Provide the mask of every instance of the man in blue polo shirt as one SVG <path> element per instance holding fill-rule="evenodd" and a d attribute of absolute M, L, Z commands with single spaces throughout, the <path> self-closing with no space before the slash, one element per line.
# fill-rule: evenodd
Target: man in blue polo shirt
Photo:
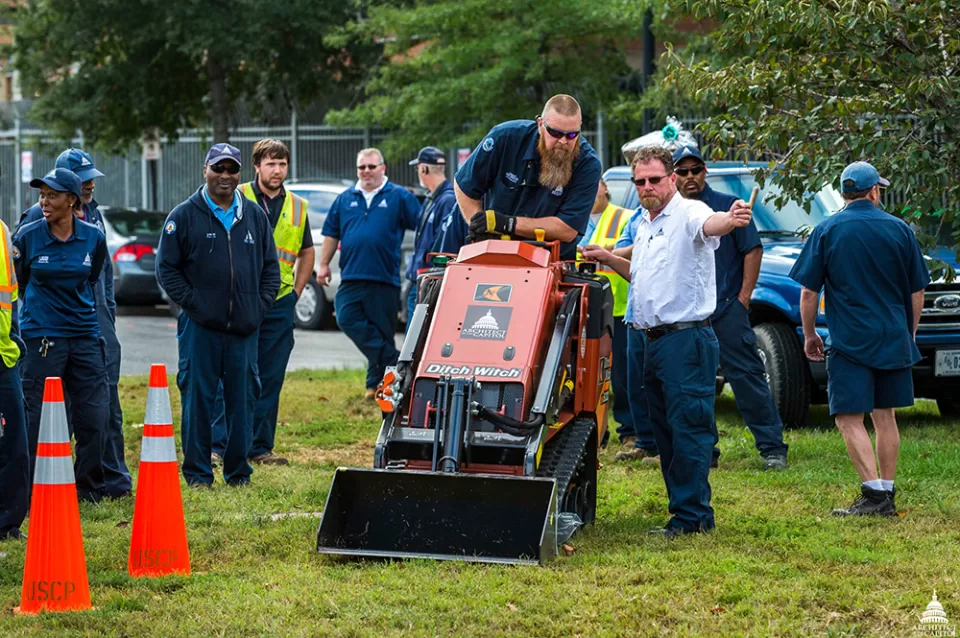
<path fill-rule="evenodd" d="M 420 205 L 415 196 L 404 188 L 396 186 L 386 178 L 384 157 L 377 148 L 362 149 L 357 156 L 358 181 L 355 187 L 342 192 L 331 206 L 322 230 L 324 241 L 316 278 L 319 285 L 328 285 L 331 279 L 329 264 L 339 247 L 341 277 L 335 300 L 337 324 L 368 360 L 365 399 L 372 400 L 387 366 L 396 365 L 399 354 L 394 341 L 400 298 L 400 272 L 401 246 L 405 230 L 416 230 L 419 217 Z"/>
<path fill-rule="evenodd" d="M 95 289 L 98 322 L 106 356 L 109 398 L 109 417 L 105 434 L 103 460 L 105 491 L 108 497 L 116 498 L 130 495 L 132 488 L 131 476 L 125 462 L 122 424 L 123 416 L 118 393 L 118 387 L 120 372 L 121 348 L 116 332 L 116 306 L 114 294 L 114 282 L 112 262 L 107 258 Z M 76 214 L 79 219 L 96 226 L 105 234 L 106 230 L 97 202 L 93 197 L 96 179 L 105 176 L 96 167 L 90 155 L 83 150 L 71 148 L 61 152 L 56 161 L 56 168 L 65 168 L 75 173 L 81 181 L 81 208 Z M 19 226 L 42 218 L 42 212 L 38 203 L 22 213 Z"/>
<path fill-rule="evenodd" d="M 434 147 L 424 147 L 408 165 L 417 166 L 418 176 L 421 186 L 427 190 L 428 194 L 423 204 L 416 232 L 414 252 L 407 267 L 406 276 L 411 283 L 407 301 L 408 326 L 417 302 L 417 278 L 420 271 L 432 267 L 426 260 L 427 253 L 434 252 L 433 248 L 440 234 L 441 226 L 447 219 L 456 202 L 453 187 L 446 178 L 446 162 L 445 153 Z"/>
<path fill-rule="evenodd" d="M 562 259 L 576 259 L 577 244 L 587 225 L 601 175 L 601 164 L 595 151 L 581 136 L 581 108 L 573 97 L 560 94 L 549 99 L 537 121 L 523 120 L 510 121 L 494 126 L 456 174 L 455 191 L 461 213 L 475 239 L 498 238 L 504 235 L 533 239 L 536 229 L 544 229 L 546 240 L 560 240 Z"/>
<path fill-rule="evenodd" d="M 716 267 L 717 306 L 710 319 L 720 346 L 720 368 L 733 389 L 738 409 L 754 437 L 756 446 L 764 462 L 764 470 L 780 470 L 788 468 L 787 457 L 788 446 L 783 441 L 783 426 L 769 387 L 749 316 L 751 295 L 758 280 L 763 251 L 756 224 L 752 219 L 749 224 L 721 238 L 720 245 L 714 254 Z M 694 145 L 677 148 L 673 155 L 678 190 L 684 198 L 701 200 L 716 212 L 725 212 L 731 209 L 737 197 L 715 191 L 706 182 L 707 169 L 700 151 Z"/>
<path fill-rule="evenodd" d="M 834 515 L 896 515 L 894 479 L 900 442 L 894 409 L 913 405 L 912 366 L 922 359 L 915 340 L 923 306 L 924 290 L 931 280 L 915 236 L 907 224 L 879 209 L 881 188 L 889 185 L 868 162 L 858 161 L 846 167 L 841 176 L 841 189 L 847 207 L 815 226 L 789 276 L 803 286 L 800 303 L 806 354 L 811 361 L 827 361 L 829 407 L 862 483 L 861 494 L 848 509 L 834 509 Z M 826 351 L 815 326 L 821 288 L 823 292 L 829 335 Z M 876 455 L 864 424 L 864 414 L 870 412 L 876 434 Z"/>

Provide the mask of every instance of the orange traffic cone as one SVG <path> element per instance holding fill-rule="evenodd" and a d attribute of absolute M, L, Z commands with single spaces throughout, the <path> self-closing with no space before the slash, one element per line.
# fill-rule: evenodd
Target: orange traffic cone
<path fill-rule="evenodd" d="M 21 606 L 16 610 L 20 613 L 34 614 L 44 611 L 68 611 L 91 609 L 91 603 L 79 513 L 79 509 L 61 379 L 57 377 L 48 377 L 45 383 L 31 505 L 29 531 L 24 569 Z"/>
<path fill-rule="evenodd" d="M 131 576 L 155 577 L 171 574 L 190 575 L 190 561 L 174 437 L 166 372 L 164 364 L 153 364 L 151 369 L 136 495 L 128 569 Z"/>

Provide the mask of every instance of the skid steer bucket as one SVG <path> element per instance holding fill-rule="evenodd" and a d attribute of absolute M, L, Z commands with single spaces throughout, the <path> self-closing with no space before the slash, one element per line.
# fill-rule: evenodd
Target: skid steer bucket
<path fill-rule="evenodd" d="M 548 478 L 514 477 L 392 470 L 339 468 L 335 473 L 318 532 L 318 549 L 320 553 L 363 557 L 422 558 L 508 564 L 539 564 L 553 558 L 557 552 L 556 480 Z"/>

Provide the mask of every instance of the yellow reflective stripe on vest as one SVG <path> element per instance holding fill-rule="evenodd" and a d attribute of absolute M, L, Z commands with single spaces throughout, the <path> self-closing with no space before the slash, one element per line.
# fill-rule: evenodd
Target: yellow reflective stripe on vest
<path fill-rule="evenodd" d="M 284 203 L 286 208 L 287 201 L 292 201 L 292 223 L 294 227 L 300 227 L 302 224 L 303 211 L 305 202 L 306 201 L 288 192 L 287 199 Z"/>
<path fill-rule="evenodd" d="M 297 258 L 297 254 L 286 250 L 281 248 L 277 248 L 277 256 L 279 261 L 285 264 L 292 266 L 295 264 Z"/>
<path fill-rule="evenodd" d="M 294 266 L 303 241 L 304 225 L 303 221 L 307 211 L 307 201 L 287 190 L 278 220 L 273 232 L 279 265 L 281 282 L 277 297 L 279 299 L 293 292 L 294 272 Z M 252 181 L 241 185 L 240 189 L 243 196 L 252 201 L 258 202 Z"/>
<path fill-rule="evenodd" d="M 11 338 L 13 302 L 17 300 L 18 296 L 17 279 L 12 257 L 13 251 L 9 230 L 5 223 L 0 222 L 0 265 L 0 306 L 0 358 L 5 367 L 12 368 L 16 365 L 20 355 L 20 349 Z"/>

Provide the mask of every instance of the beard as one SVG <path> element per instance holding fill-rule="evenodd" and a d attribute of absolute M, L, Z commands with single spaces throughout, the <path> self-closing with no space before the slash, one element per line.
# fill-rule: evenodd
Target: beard
<path fill-rule="evenodd" d="M 644 209 L 651 211 L 655 211 L 663 207 L 667 200 L 664 198 L 656 194 L 652 194 L 648 195 L 640 196 L 640 202 Z"/>
<path fill-rule="evenodd" d="M 579 141 L 566 147 L 557 144 L 551 151 L 546 148 L 544 139 L 542 137 L 538 140 L 537 149 L 541 162 L 539 180 L 540 184 L 551 189 L 551 190 L 564 187 L 569 183 L 573 172 L 573 164 L 579 154 Z"/>

